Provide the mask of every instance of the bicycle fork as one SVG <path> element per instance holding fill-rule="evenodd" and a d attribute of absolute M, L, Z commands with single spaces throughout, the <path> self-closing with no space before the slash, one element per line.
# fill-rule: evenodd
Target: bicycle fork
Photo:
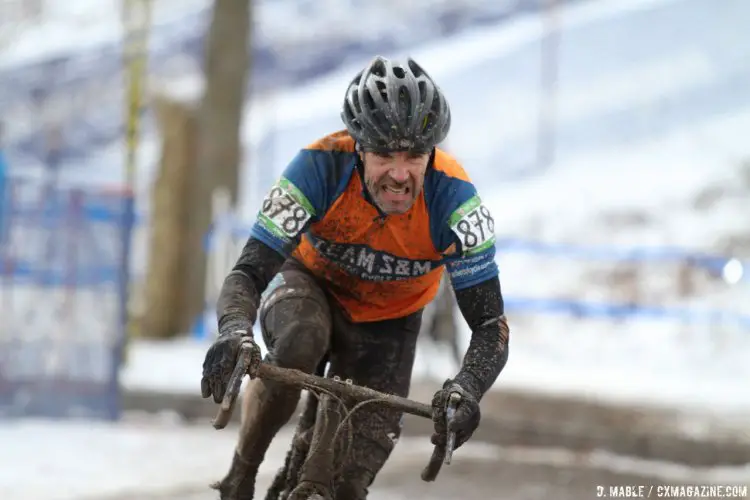
<path fill-rule="evenodd" d="M 332 500 L 336 440 L 335 436 L 342 419 L 341 413 L 331 396 L 325 393 L 320 393 L 319 398 L 312 442 L 310 443 L 307 458 L 302 467 L 300 473 L 299 482 L 289 495 L 287 500 L 306 500 L 311 499 Z"/>

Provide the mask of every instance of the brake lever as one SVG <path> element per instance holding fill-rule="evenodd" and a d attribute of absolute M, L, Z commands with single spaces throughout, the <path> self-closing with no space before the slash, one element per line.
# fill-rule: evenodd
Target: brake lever
<path fill-rule="evenodd" d="M 452 459 L 452 455 L 455 447 L 455 432 L 448 431 L 445 447 L 436 445 L 433 450 L 432 456 L 428 464 L 422 472 L 421 477 L 425 482 L 431 482 L 435 480 L 440 471 L 443 464 L 449 465 Z M 457 392 L 452 392 L 449 396 L 446 406 L 446 429 L 450 428 L 450 426 L 455 416 L 456 411 L 461 401 L 461 395 Z"/>
<path fill-rule="evenodd" d="M 252 378 L 256 376 L 259 365 L 259 360 L 253 359 L 251 346 L 243 342 L 240 347 L 236 364 L 229 381 L 226 392 L 215 417 L 212 422 L 213 427 L 218 430 L 224 429 L 231 419 L 235 404 L 241 389 L 241 385 L 245 375 L 249 374 Z"/>
<path fill-rule="evenodd" d="M 446 410 L 446 428 L 449 429 L 461 400 L 461 395 L 457 392 L 452 392 L 449 397 L 449 398 Z M 452 455 L 455 447 L 455 440 L 456 436 L 454 432 L 449 431 L 447 435 L 447 440 L 446 444 L 444 462 L 446 465 L 450 465 L 452 459 Z"/>

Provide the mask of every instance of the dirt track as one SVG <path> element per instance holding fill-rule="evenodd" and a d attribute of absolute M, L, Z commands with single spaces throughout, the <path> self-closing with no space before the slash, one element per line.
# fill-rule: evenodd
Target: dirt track
<path fill-rule="evenodd" d="M 411 438 L 400 443 L 394 456 L 374 484 L 369 499 L 374 500 L 458 499 L 473 500 L 503 499 L 516 500 L 580 500 L 610 497 L 610 486 L 643 486 L 642 498 L 722 498 L 707 491 L 691 496 L 667 496 L 656 486 L 689 484 L 703 486 L 711 483 L 740 485 L 746 489 L 738 496 L 727 496 L 723 498 L 749 498 L 746 485 L 750 485 L 750 468 L 737 468 L 711 472 L 672 465 L 644 462 L 598 453 L 582 455 L 560 450 L 509 449 L 480 444 L 456 453 L 453 464 L 445 468 L 435 484 L 421 481 L 419 474 L 430 452 L 424 441 Z M 203 491 L 185 491 L 137 500 L 217 500 L 218 495 L 207 489 Z M 271 477 L 265 476 L 259 479 L 257 499 L 262 500 Z M 638 498 L 635 493 L 618 498 Z M 596 489 L 603 486 L 604 496 Z M 655 486 L 648 497 L 649 486 Z M 132 497 L 117 500 L 136 500 Z"/>

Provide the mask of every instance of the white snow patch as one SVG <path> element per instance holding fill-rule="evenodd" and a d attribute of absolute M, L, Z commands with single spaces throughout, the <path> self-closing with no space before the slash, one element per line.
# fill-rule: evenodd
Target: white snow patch
<path fill-rule="evenodd" d="M 228 469 L 237 435 L 236 427 L 217 432 L 208 426 L 180 426 L 148 420 L 112 424 L 84 421 L 51 422 L 42 420 L 3 423 L 0 427 L 0 440 L 3 444 L 3 452 L 0 456 L 0 498 L 11 500 L 50 500 L 99 499 L 113 496 L 139 498 L 153 495 L 208 491 L 208 484 L 222 477 Z M 638 475 L 669 481 L 689 481 L 696 484 L 746 484 L 750 479 L 750 468 L 744 467 L 692 468 L 676 464 L 626 458 L 595 450 L 585 455 L 561 449 L 529 449 L 517 447 L 504 448 L 470 441 L 454 457 L 454 461 L 479 460 L 528 464 L 587 468 Z M 377 486 L 381 490 L 389 470 L 414 469 L 414 481 L 419 481 L 418 471 L 426 462 L 432 450 L 428 438 L 405 438 L 401 440 L 383 472 L 383 480 Z M 284 429 L 274 440 L 261 467 L 258 479 L 259 490 L 264 490 L 283 461 L 291 439 L 291 430 Z"/>

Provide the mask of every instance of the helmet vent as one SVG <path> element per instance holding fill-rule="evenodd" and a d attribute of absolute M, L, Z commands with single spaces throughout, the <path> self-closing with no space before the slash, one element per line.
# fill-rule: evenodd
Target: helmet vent
<path fill-rule="evenodd" d="M 386 77 L 386 68 L 384 63 L 382 59 L 378 58 L 371 67 L 371 73 L 379 77 L 384 78 Z"/>
<path fill-rule="evenodd" d="M 378 91 L 382 97 L 386 102 L 388 101 L 387 92 L 387 88 L 386 84 L 382 81 L 376 79 L 375 83 Z"/>
<path fill-rule="evenodd" d="M 414 77 L 419 78 L 423 76 L 424 72 L 420 66 L 413 60 L 409 58 L 408 63 L 409 69 L 410 69 L 414 76 Z"/>
<path fill-rule="evenodd" d="M 359 94 L 357 89 L 353 89 L 352 92 L 351 97 L 351 101 L 353 104 L 356 111 L 356 113 L 361 113 L 362 111 L 359 99 Z"/>
<path fill-rule="evenodd" d="M 411 108 L 411 99 L 409 94 L 408 89 L 402 86 L 399 90 L 398 97 L 398 105 L 400 110 L 406 110 L 409 119 L 412 117 L 410 112 Z"/>

